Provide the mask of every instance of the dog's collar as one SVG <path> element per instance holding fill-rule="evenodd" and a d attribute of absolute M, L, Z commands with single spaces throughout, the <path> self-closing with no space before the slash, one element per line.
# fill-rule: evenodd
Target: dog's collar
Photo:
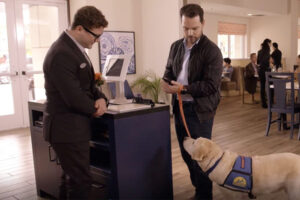
<path fill-rule="evenodd" d="M 208 177 L 209 175 L 216 167 L 222 158 L 224 154 L 224 151 L 222 155 L 217 161 L 216 161 L 214 165 L 205 172 L 205 173 Z"/>

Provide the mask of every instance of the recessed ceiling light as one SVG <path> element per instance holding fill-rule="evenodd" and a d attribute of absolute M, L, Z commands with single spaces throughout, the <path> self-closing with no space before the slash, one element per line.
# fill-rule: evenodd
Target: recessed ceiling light
<path fill-rule="evenodd" d="M 264 16 L 266 15 L 260 14 L 250 14 L 250 13 L 246 15 L 251 16 Z"/>

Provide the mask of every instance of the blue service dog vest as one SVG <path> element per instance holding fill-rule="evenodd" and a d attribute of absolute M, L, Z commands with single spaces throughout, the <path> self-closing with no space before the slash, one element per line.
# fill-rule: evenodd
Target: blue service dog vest
<path fill-rule="evenodd" d="M 252 186 L 252 158 L 250 157 L 238 156 L 233 167 L 233 168 L 225 180 L 225 181 L 222 186 L 227 187 L 225 188 L 231 189 L 237 191 L 246 192 L 250 194 L 251 194 Z"/>

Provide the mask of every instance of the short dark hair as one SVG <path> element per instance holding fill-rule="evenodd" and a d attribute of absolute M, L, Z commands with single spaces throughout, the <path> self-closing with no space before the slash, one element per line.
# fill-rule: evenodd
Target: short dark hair
<path fill-rule="evenodd" d="M 101 11 L 96 8 L 97 7 L 91 6 L 84 6 L 77 11 L 74 17 L 74 20 L 71 28 L 74 29 L 78 26 L 80 25 L 84 27 L 89 29 L 103 27 L 107 27 L 108 23 Z"/>
<path fill-rule="evenodd" d="M 204 18 L 204 12 L 200 5 L 196 4 L 188 4 L 184 6 L 180 9 L 180 17 L 185 16 L 191 18 L 196 17 L 194 16 L 199 16 L 201 24 L 202 22 L 203 24 Z"/>
<path fill-rule="evenodd" d="M 251 53 L 250 55 L 250 59 L 251 58 L 255 55 L 257 54 L 255 53 Z"/>
<path fill-rule="evenodd" d="M 273 47 L 277 49 L 278 47 L 278 45 L 275 41 L 273 44 L 272 42 Z"/>
<path fill-rule="evenodd" d="M 228 64 L 231 64 L 231 59 L 229 58 L 224 58 L 224 62 Z"/>

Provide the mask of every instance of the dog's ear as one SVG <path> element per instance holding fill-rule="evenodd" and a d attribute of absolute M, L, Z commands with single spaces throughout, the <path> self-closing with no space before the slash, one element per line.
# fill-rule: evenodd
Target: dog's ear
<path fill-rule="evenodd" d="M 198 161 L 202 161 L 205 156 L 201 150 L 197 148 L 197 149 L 194 150 L 191 156 L 192 159 Z"/>
<path fill-rule="evenodd" d="M 191 155 L 192 159 L 196 160 L 197 161 L 202 161 L 208 154 L 211 150 L 212 146 L 210 141 L 206 139 L 205 140 L 201 139 L 203 140 L 197 140 L 194 145 L 194 149 Z"/>

